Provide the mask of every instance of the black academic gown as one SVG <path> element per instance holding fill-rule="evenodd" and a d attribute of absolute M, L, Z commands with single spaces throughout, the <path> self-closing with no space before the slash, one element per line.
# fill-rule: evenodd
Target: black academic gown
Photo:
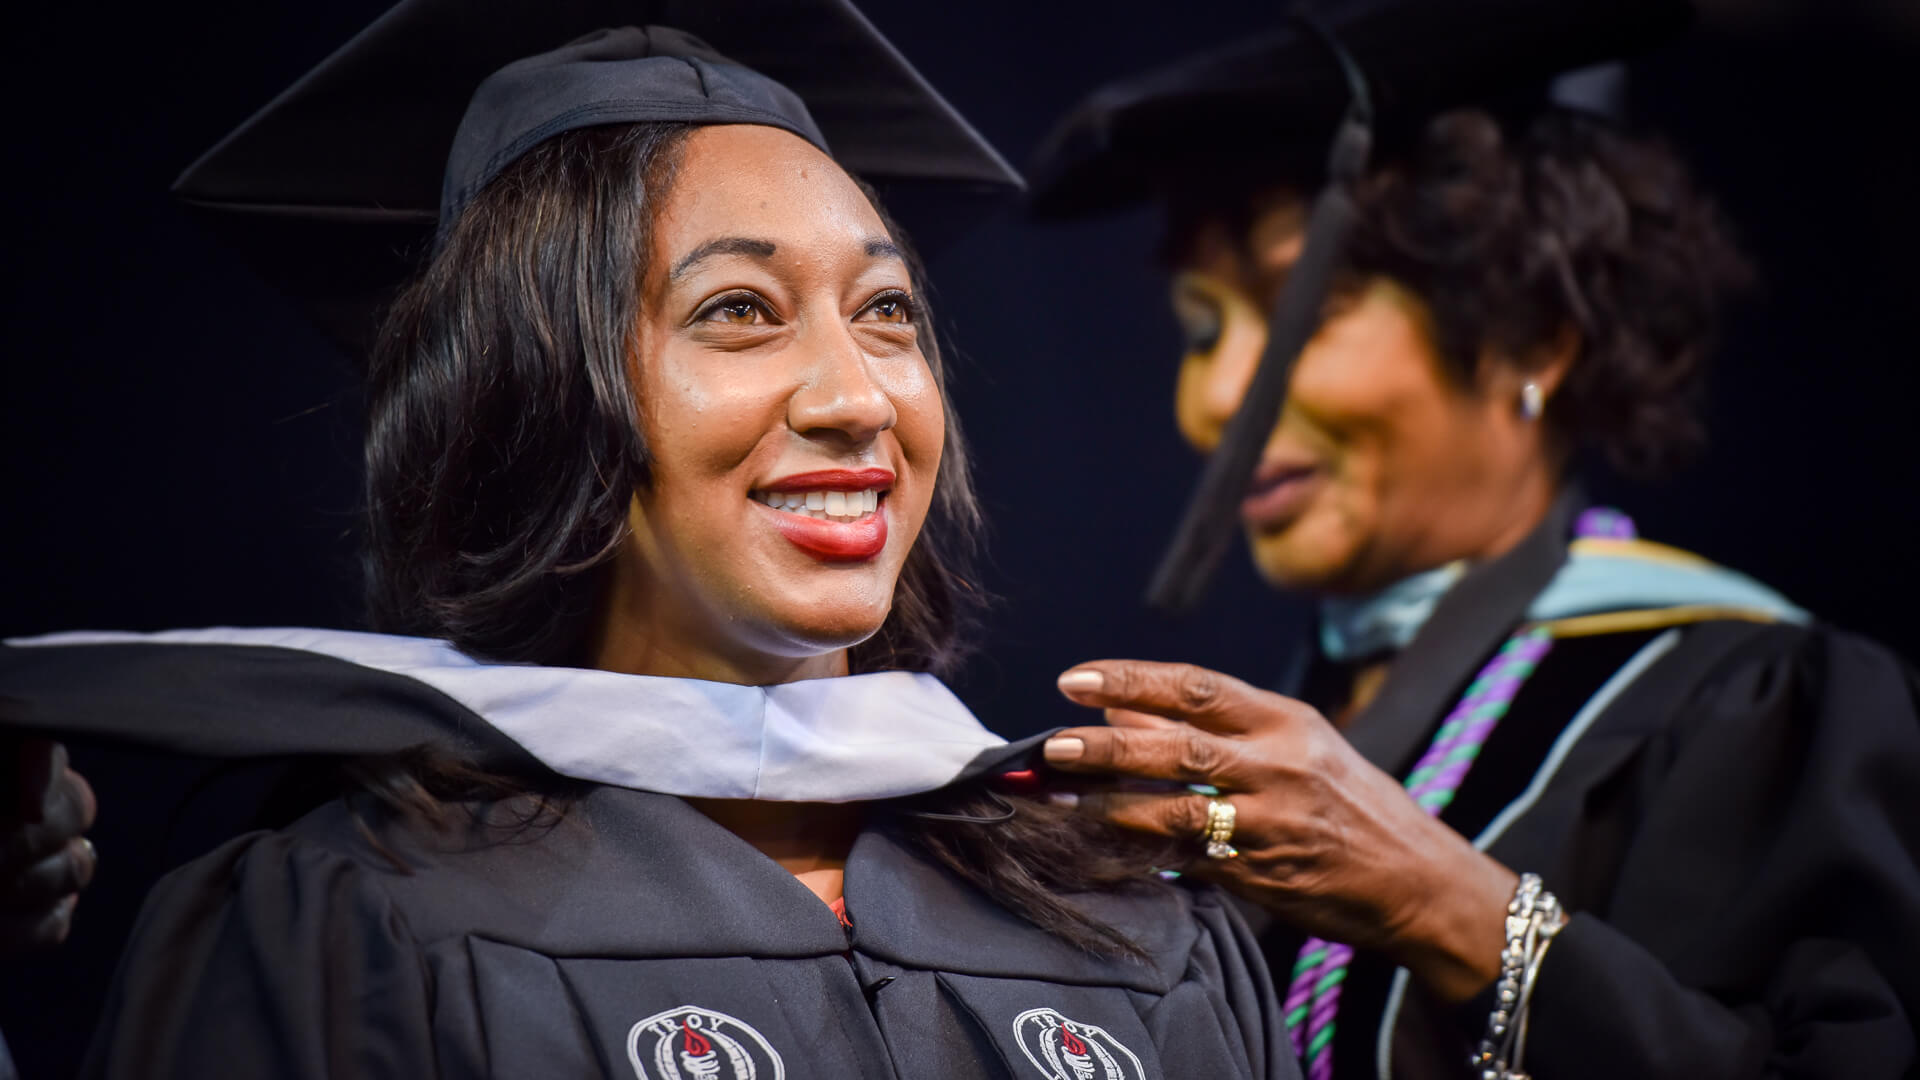
<path fill-rule="evenodd" d="M 860 835 L 845 870 L 850 929 L 791 875 L 678 798 L 601 786 L 573 804 L 558 823 L 518 827 L 515 806 L 496 808 L 498 828 L 451 841 L 390 819 L 364 834 L 344 801 L 329 804 L 286 830 L 246 835 L 173 874 L 149 898 L 85 1071 L 88 1076 L 463 1077 L 636 1076 L 650 1080 L 837 1077 L 1276 1077 L 1293 1075 L 1257 945 L 1213 892 L 1170 888 L 1147 897 L 1093 897 L 1087 904 L 1149 948 L 1150 964 L 1092 957 L 1022 922 L 876 827 Z"/>
<path fill-rule="evenodd" d="M 1212 888 L 1171 885 L 1076 900 L 1143 946 L 1147 962 L 1090 955 L 1032 926 L 920 855 L 882 820 L 860 834 L 844 871 L 850 929 L 788 872 L 675 796 L 589 785 L 557 818 L 529 818 L 525 798 L 494 805 L 474 830 L 446 836 L 381 810 L 365 797 L 327 802 L 287 828 L 244 834 L 174 872 L 151 893 L 124 957 L 83 1074 L 92 1077 L 633 1077 L 639 1080 L 800 1080 L 813 1077 L 1104 1080 L 1198 1077 L 1296 1080 L 1271 979 L 1245 922 Z M 221 756 L 332 756 L 424 745 L 503 769 L 538 770 L 481 718 L 418 682 L 309 653 L 260 647 L 92 645 L 0 651 L 0 723 L 72 736 L 108 737 Z M 1032 740 L 983 754 L 969 776 L 1023 762 L 1036 750 Z"/>
<path fill-rule="evenodd" d="M 1514 870 L 1538 872 L 1574 915 L 1550 949 L 1536 986 L 1525 1066 L 1540 1080 L 1607 1078 L 1907 1077 L 1920 1075 L 1915 1035 L 1920 996 L 1920 679 L 1885 649 L 1826 627 L 1706 621 L 1560 640 L 1513 702 L 1442 819 Z M 1394 662 L 1378 699 L 1348 727 L 1349 738 L 1374 764 L 1404 777 L 1449 709 L 1564 559 L 1568 505 L 1511 555 L 1475 570 L 1444 598 L 1425 628 Z M 1359 955 L 1346 984 L 1334 1048 L 1338 1077 L 1461 1077 L 1493 1003 L 1491 988 L 1464 1008 L 1443 1008 L 1377 956 Z M 1278 928 L 1264 937 L 1275 973 L 1289 971 L 1300 937 Z M 1305 679 L 1306 697 L 1337 684 L 1339 673 L 1323 668 Z M 1586 712 L 1584 733 L 1567 730 Z"/>

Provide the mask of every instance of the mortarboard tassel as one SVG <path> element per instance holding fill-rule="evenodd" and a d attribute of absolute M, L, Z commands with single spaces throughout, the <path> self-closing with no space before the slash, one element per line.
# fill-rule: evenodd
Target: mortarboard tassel
<path fill-rule="evenodd" d="M 1270 323 L 1268 342 L 1246 395 L 1209 460 L 1173 540 L 1154 573 L 1147 595 L 1148 606 L 1168 614 L 1184 614 L 1200 601 L 1234 533 L 1239 509 L 1265 445 L 1280 416 L 1294 364 L 1303 348 L 1319 328 L 1324 305 L 1357 214 L 1350 187 L 1363 175 L 1371 148 L 1372 108 L 1365 78 L 1349 54 L 1322 24 L 1301 11 L 1292 17 L 1326 43 L 1342 67 L 1349 84 L 1350 101 L 1330 152 L 1327 182 L 1314 198 L 1300 255 L 1276 303 Z"/>

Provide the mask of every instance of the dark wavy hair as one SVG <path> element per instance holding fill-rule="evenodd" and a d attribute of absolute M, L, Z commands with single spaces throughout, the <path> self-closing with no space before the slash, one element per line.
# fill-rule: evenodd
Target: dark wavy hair
<path fill-rule="evenodd" d="M 688 125 L 623 125 L 569 132 L 543 143 L 503 171 L 451 222 L 423 275 L 396 299 L 372 355 L 365 455 L 368 600 L 376 629 L 444 638 L 474 656 L 507 661 L 582 666 L 611 558 L 626 535 L 629 499 L 649 483 L 649 457 L 628 366 L 650 248 L 652 213 L 672 184 Z M 1112 829 L 1096 828 L 1053 807 L 969 784 L 878 807 L 885 827 L 897 830 L 935 861 L 1040 927 L 1088 949 L 1139 956 L 1137 947 L 1116 930 L 1081 913 L 1063 894 L 1086 889 L 1140 887 L 1154 855 Z M 946 672 L 960 660 L 970 615 L 981 598 L 968 568 L 980 522 L 959 424 L 948 404 L 945 447 L 930 515 L 900 574 L 890 614 L 874 637 L 850 650 L 851 669 Z M 554 776 L 499 776 L 429 753 L 417 752 L 353 765 L 357 785 L 384 807 L 433 826 L 466 819 L 474 806 L 534 796 L 528 824 L 557 815 L 578 786 Z M 924 301 L 918 341 L 944 393 L 945 369 Z M 863 187 L 907 259 L 918 297 L 926 297 L 921 265 L 870 189 Z"/>
<path fill-rule="evenodd" d="M 1387 276 L 1420 297 L 1429 309 L 1440 355 L 1458 385 L 1471 387 L 1485 355 L 1524 365 L 1571 330 L 1579 348 L 1566 380 L 1550 400 L 1546 421 L 1569 449 L 1593 448 L 1627 471 L 1649 472 L 1683 457 L 1702 440 L 1697 410 L 1721 309 L 1750 276 L 1717 208 L 1695 185 L 1677 155 L 1657 141 L 1629 136 L 1604 117 L 1570 108 L 1526 110 L 1455 109 L 1433 116 L 1407 136 L 1393 140 L 1356 192 L 1361 217 L 1345 267 L 1353 277 Z M 1314 177 L 1245 174 L 1183 192 L 1172 202 L 1167 254 L 1178 259 L 1202 225 L 1220 222 L 1244 239 L 1254 218 L 1275 200 L 1318 183 Z"/>

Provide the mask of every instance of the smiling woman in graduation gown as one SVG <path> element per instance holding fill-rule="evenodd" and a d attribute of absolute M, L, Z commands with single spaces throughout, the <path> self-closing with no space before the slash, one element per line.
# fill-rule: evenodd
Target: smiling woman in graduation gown
<path fill-rule="evenodd" d="M 374 340 L 369 376 L 368 565 L 377 635 L 301 629 L 54 635 L 0 648 L 0 719 L 19 729 L 135 740 L 187 753 L 343 760 L 355 782 L 285 829 L 243 835 L 166 878 L 146 904 L 85 1070 L 89 1076 L 634 1076 L 647 1080 L 921 1076 L 1079 1079 L 1296 1076 L 1261 955 L 1238 915 L 1209 887 L 1159 882 L 1144 854 L 1024 794 L 1036 748 L 996 739 L 936 679 L 954 660 L 968 586 L 960 560 L 977 514 L 912 251 L 847 165 L 885 182 L 1012 186 L 1016 178 L 849 5 L 826 3 L 741 12 L 706 3 L 653 11 L 715 36 L 727 55 L 681 28 L 623 26 L 617 10 L 496 9 L 483 26 L 449 0 L 409 0 L 350 43 L 189 170 L 181 185 L 346 339 L 365 339 L 364 304 L 392 289 L 395 252 L 429 250 Z"/>
<path fill-rule="evenodd" d="M 1206 834 L 1222 801 L 1235 811 L 1208 873 L 1262 908 L 1291 1038 L 1311 1077 L 1504 1076 L 1519 1060 L 1483 1057 L 1484 1045 L 1524 1029 L 1524 1072 L 1541 1077 L 1914 1076 L 1920 980 L 1920 680 L 1896 656 L 1821 622 L 1763 585 L 1690 554 L 1640 539 L 1626 516 L 1585 504 L 1572 475 L 1583 451 L 1657 467 L 1685 442 L 1717 306 L 1737 271 L 1717 219 L 1671 155 L 1588 110 L 1548 102 L 1548 79 L 1670 34 L 1685 12 L 1672 3 L 1421 3 L 1351 4 L 1100 90 L 1062 124 L 1034 170 L 1037 209 L 1070 216 L 1152 197 L 1169 208 L 1174 310 L 1189 333 L 1175 404 L 1183 435 L 1212 458 L 1187 523 L 1155 587 L 1160 600 L 1189 600 L 1236 525 L 1271 582 L 1320 596 L 1318 638 L 1276 695 L 1198 668 L 1096 660 L 1061 677 L 1071 699 L 1107 710 L 1112 727 L 1064 731 L 1046 753 L 1057 769 L 1085 776 L 1078 803 L 1088 816 L 1179 838 Z M 1545 946 L 1526 946 L 1523 873 L 1534 873 L 1571 916 Z M 1212 785 L 1220 795 L 1150 794 L 1101 784 L 1109 774 Z"/>

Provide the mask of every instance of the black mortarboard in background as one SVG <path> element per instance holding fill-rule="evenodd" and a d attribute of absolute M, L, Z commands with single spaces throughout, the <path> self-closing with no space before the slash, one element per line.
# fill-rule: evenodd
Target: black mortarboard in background
<path fill-rule="evenodd" d="M 761 123 L 784 128 L 828 150 L 843 167 L 875 185 L 922 249 L 936 248 L 975 210 L 1022 186 L 1018 175 L 847 0 L 760 3 L 738 0 L 403 0 L 215 146 L 182 174 L 173 189 L 267 279 L 294 296 L 328 334 L 355 350 L 368 340 L 381 309 L 426 253 L 443 207 L 463 202 L 515 157 L 547 137 L 572 128 L 619 122 Z"/>
<path fill-rule="evenodd" d="M 1349 85 L 1335 56 L 1311 28 L 1292 21 L 1158 69 L 1105 84 L 1086 97 L 1053 130 L 1028 169 L 1033 213 L 1048 219 L 1104 212 L 1193 185 L 1193 177 L 1211 169 L 1251 178 L 1319 170 L 1350 99 Z M 1687 26 L 1691 10 L 1684 0 L 1338 0 L 1293 5 L 1331 34 L 1364 75 L 1372 101 L 1378 139 L 1413 130 L 1420 120 L 1455 106 L 1544 100 L 1548 84 L 1556 75 L 1634 52 Z"/>
<path fill-rule="evenodd" d="M 1238 506 L 1281 411 L 1293 362 L 1314 333 L 1355 212 L 1347 190 L 1363 171 L 1376 138 L 1398 139 L 1444 109 L 1472 104 L 1508 111 L 1517 103 L 1539 105 L 1553 76 L 1628 53 L 1684 27 L 1692 15 L 1686 0 L 1348 0 L 1296 4 L 1289 19 L 1274 30 L 1101 87 L 1076 107 L 1045 141 L 1032 166 L 1031 211 L 1043 219 L 1088 215 L 1191 189 L 1221 189 L 1264 180 L 1324 184 L 1313 202 L 1304 247 L 1270 318 L 1268 344 L 1249 391 L 1213 455 L 1149 590 L 1149 603 L 1166 611 L 1181 611 L 1196 603 L 1236 531 Z"/>

